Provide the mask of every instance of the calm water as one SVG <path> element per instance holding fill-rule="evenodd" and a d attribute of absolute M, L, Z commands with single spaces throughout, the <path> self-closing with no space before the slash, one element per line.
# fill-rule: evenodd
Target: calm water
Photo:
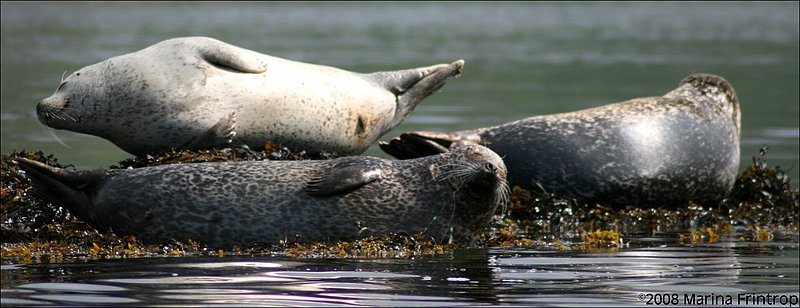
<path fill-rule="evenodd" d="M 298 260 L 267 256 L 188 258 L 151 258 L 63 264 L 7 265 L 2 268 L 2 304 L 129 304 L 138 306 L 149 304 L 183 306 L 187 305 L 308 306 L 465 306 L 470 305 L 617 306 L 622 305 L 643 307 L 654 296 L 667 298 L 679 305 L 698 305 L 697 299 L 711 294 L 732 298 L 732 305 L 753 306 L 753 302 L 745 302 L 748 295 L 774 295 L 798 305 L 798 246 L 796 234 L 785 238 L 779 236 L 767 243 L 738 243 L 734 236 L 718 243 L 683 246 L 658 238 L 632 239 L 632 247 L 613 252 L 566 252 L 551 250 L 521 250 L 483 249 L 461 250 L 443 257 L 426 257 L 414 260 L 309 259 Z M 726 306 L 725 301 L 718 301 L 714 306 Z"/>
<path fill-rule="evenodd" d="M 209 36 L 249 49 L 294 60 L 330 65 L 361 72 L 405 68 L 466 59 L 464 74 L 422 103 L 403 124 L 383 137 L 382 141 L 411 130 L 452 130 L 494 125 L 530 116 L 576 110 L 643 96 L 662 95 L 675 87 L 682 78 L 696 71 L 719 74 L 732 82 L 742 103 L 742 169 L 761 146 L 769 145 L 768 163 L 789 169 L 796 186 L 800 176 L 800 89 L 800 41 L 797 3 L 265 3 L 72 3 L 2 3 L 2 81 L 0 122 L 2 154 L 17 149 L 42 150 L 79 167 L 105 167 L 130 156 L 99 137 L 46 129 L 35 120 L 34 105 L 55 90 L 62 74 L 117 55 L 135 51 L 171 37 L 198 35 Z M 644 305 L 637 296 L 655 292 L 685 295 L 720 294 L 733 295 L 756 293 L 798 296 L 798 241 L 796 232 L 769 243 L 745 243 L 732 240 L 697 246 L 677 246 L 675 238 L 629 238 L 636 246 L 609 253 L 564 252 L 544 250 L 466 250 L 448 256 L 406 260 L 294 260 L 278 257 L 177 258 L 120 260 L 22 266 L 2 266 L 2 304 L 71 304 L 114 303 L 174 305 L 361 305 L 436 306 L 480 304 L 567 305 Z M 376 146 L 365 154 L 386 157 Z"/>
<path fill-rule="evenodd" d="M 494 125 L 534 115 L 571 111 L 644 96 L 662 95 L 677 86 L 679 80 L 696 71 L 722 75 L 732 83 L 742 101 L 742 169 L 762 146 L 769 145 L 768 162 L 791 169 L 792 178 L 800 179 L 800 124 L 798 4 L 794 3 L 663 4 L 649 3 L 256 3 L 221 4 L 173 3 L 148 4 L 82 3 L 76 4 L 2 3 L 2 154 L 17 149 L 41 149 L 79 167 L 105 167 L 130 156 L 102 138 L 63 131 L 54 132 L 67 146 L 62 145 L 34 117 L 34 104 L 53 93 L 64 71 L 70 72 L 117 55 L 136 51 L 167 38 L 196 35 L 211 36 L 239 46 L 288 59 L 330 65 L 361 72 L 405 68 L 466 59 L 463 77 L 451 81 L 437 94 L 424 101 L 404 123 L 381 139 L 385 141 L 403 132 L 417 130 L 452 130 Z M 387 157 L 375 145 L 366 155 Z"/>
<path fill-rule="evenodd" d="M 566 252 L 550 250 L 521 250 L 483 249 L 461 250 L 446 256 L 403 260 L 317 259 L 299 260 L 267 256 L 184 258 L 153 258 L 97 261 L 84 263 L 23 265 L 4 265 L 2 269 L 2 304 L 58 305 L 117 304 L 173 306 L 202 305 L 295 306 L 444 306 L 490 305 L 561 306 L 645 306 L 653 296 L 664 297 L 678 305 L 698 305 L 697 299 L 712 294 L 732 299 L 732 305 L 752 306 L 754 302 L 745 302 L 749 295 L 772 295 L 798 305 L 798 246 L 795 235 L 765 243 L 736 242 L 735 237 L 718 243 L 683 247 L 656 237 L 633 240 L 632 245 L 641 247 L 612 252 Z M 727 305 L 723 300 L 709 306 Z"/>

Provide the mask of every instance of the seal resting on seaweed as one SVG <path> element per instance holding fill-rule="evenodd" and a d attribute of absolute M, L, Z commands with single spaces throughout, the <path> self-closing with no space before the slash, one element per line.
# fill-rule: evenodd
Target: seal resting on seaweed
<path fill-rule="evenodd" d="M 487 226 L 497 206 L 508 200 L 507 171 L 502 159 L 489 149 L 478 145 L 465 145 L 443 154 L 408 160 L 387 160 L 370 157 L 347 157 L 330 160 L 300 161 L 262 161 L 177 164 L 131 169 L 69 171 L 24 158 L 16 160 L 34 186 L 34 192 L 48 202 L 63 206 L 78 217 L 101 229 L 109 227 L 118 235 L 133 235 L 145 242 L 194 239 L 215 246 L 245 245 L 255 242 L 352 240 L 361 236 L 405 232 L 412 234 L 423 232 L 437 242 L 471 243 Z"/>
<path fill-rule="evenodd" d="M 46 126 L 104 137 L 127 152 L 138 155 L 168 151 L 173 148 L 189 150 L 226 147 L 243 144 L 259 150 L 269 141 L 299 150 L 336 152 L 347 155 L 360 154 L 385 133 L 401 123 L 420 101 L 439 90 L 449 78 L 460 74 L 465 61 L 404 70 L 360 74 L 332 67 L 292 61 L 259 53 L 205 37 L 187 37 L 167 40 L 136 52 L 116 57 L 80 69 L 63 80 L 55 93 L 37 104 L 37 116 Z"/>
<path fill-rule="evenodd" d="M 637 98 L 623 102 L 572 112 L 532 117 L 496 126 L 447 133 L 437 132 L 408 132 L 380 145 L 385 152 L 397 158 L 407 159 L 445 152 L 454 144 L 472 143 L 483 144 L 502 156 L 509 170 L 509 183 L 527 188 L 541 189 L 588 202 L 595 202 L 620 207 L 631 205 L 642 207 L 674 207 L 686 205 L 691 201 L 706 205 L 715 205 L 731 191 L 737 174 L 740 154 L 740 111 L 738 99 L 732 86 L 723 77 L 707 74 L 693 74 L 684 79 L 677 88 L 662 96 Z"/>

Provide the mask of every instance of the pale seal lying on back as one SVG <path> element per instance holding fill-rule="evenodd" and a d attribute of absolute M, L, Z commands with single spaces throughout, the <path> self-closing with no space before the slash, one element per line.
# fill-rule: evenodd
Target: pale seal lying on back
<path fill-rule="evenodd" d="M 349 240 L 365 235 L 407 232 L 411 234 L 423 232 L 438 242 L 451 241 L 468 245 L 487 227 L 496 207 L 508 199 L 507 172 L 502 159 L 489 149 L 478 145 L 465 145 L 445 154 L 403 161 L 364 157 L 347 157 L 330 160 L 302 161 L 261 161 L 214 163 L 178 164 L 130 169 L 68 171 L 23 158 L 16 160 L 33 183 L 35 192 L 48 202 L 64 206 L 72 213 L 99 228 L 111 227 L 118 236 L 133 235 L 146 242 L 193 239 L 214 246 L 246 245 L 255 242 Z"/>
<path fill-rule="evenodd" d="M 439 90 L 450 77 L 460 75 L 464 61 L 405 70 L 359 74 L 332 67 L 297 62 L 258 53 L 206 37 L 187 37 L 167 40 L 136 52 L 116 57 L 82 68 L 64 79 L 55 93 L 38 104 L 37 113 L 40 121 L 48 126 L 103 137 L 131 154 L 163 152 L 172 149 L 201 149 L 243 144 L 259 150 L 269 141 L 298 150 L 335 152 L 348 155 L 362 153 L 382 135 L 402 122 L 421 100 Z"/>
<path fill-rule="evenodd" d="M 721 77 L 707 74 L 695 74 L 684 79 L 679 87 L 660 97 L 635 98 L 624 102 L 573 112 L 532 117 L 497 126 L 448 133 L 430 132 L 405 133 L 387 143 L 381 141 L 381 149 L 400 159 L 418 157 L 446 151 L 452 144 L 467 143 L 485 144 L 503 158 L 509 169 L 509 183 L 527 188 L 541 189 L 590 202 L 596 202 L 620 207 L 628 205 L 643 207 L 674 207 L 687 205 L 691 201 L 703 204 L 715 205 L 731 191 L 738 169 L 740 153 L 740 112 L 738 99 L 731 85 Z"/>

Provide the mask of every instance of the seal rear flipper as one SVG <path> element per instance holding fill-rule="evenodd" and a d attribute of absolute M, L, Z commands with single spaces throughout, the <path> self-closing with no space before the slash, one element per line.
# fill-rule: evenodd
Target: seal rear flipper
<path fill-rule="evenodd" d="M 394 117 L 389 127 L 394 127 L 404 120 L 420 101 L 434 93 L 442 87 L 450 77 L 459 77 L 464 65 L 464 60 L 459 60 L 449 64 L 442 64 L 420 68 L 399 71 L 383 72 L 378 72 L 366 75 L 368 78 L 381 85 L 397 97 L 397 104 Z"/>
<path fill-rule="evenodd" d="M 215 40 L 214 44 L 203 45 L 200 49 L 200 56 L 212 65 L 222 68 L 243 73 L 249 73 L 258 74 L 266 72 L 267 68 L 267 64 L 262 61 L 258 53 L 231 45 L 220 41 Z"/>
<path fill-rule="evenodd" d="M 24 158 L 17 158 L 16 161 L 26 175 L 32 182 L 35 194 L 45 201 L 52 204 L 63 205 L 72 212 L 83 219 L 91 220 L 92 216 L 87 215 L 92 204 L 91 195 L 103 186 L 110 175 L 107 171 L 102 170 L 70 171 L 50 166 L 40 162 Z"/>
<path fill-rule="evenodd" d="M 235 112 L 231 112 L 230 114 L 222 118 L 204 134 L 196 137 L 179 148 L 182 149 L 191 150 L 196 149 L 219 148 L 229 147 L 236 134 L 235 130 L 236 126 L 236 117 Z"/>
<path fill-rule="evenodd" d="M 364 163 L 363 160 L 354 162 L 345 161 L 335 164 L 331 169 L 321 172 L 310 180 L 306 185 L 306 191 L 309 195 L 318 197 L 349 193 L 381 178 L 382 172 L 379 166 L 373 163 Z"/>
<path fill-rule="evenodd" d="M 439 132 L 414 132 L 404 133 L 388 142 L 380 141 L 379 145 L 382 150 L 388 154 L 398 159 L 410 159 L 439 154 L 447 152 L 454 146 L 458 144 L 482 144 L 480 136 L 476 133 L 469 131 L 447 133 Z"/>

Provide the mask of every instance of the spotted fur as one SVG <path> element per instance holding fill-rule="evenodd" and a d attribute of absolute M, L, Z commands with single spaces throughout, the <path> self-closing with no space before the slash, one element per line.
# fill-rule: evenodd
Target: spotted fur
<path fill-rule="evenodd" d="M 707 74 L 696 74 L 685 78 L 677 88 L 662 96 L 637 98 L 622 102 L 573 112 L 532 117 L 492 127 L 448 133 L 428 132 L 406 133 L 380 145 L 386 152 L 398 158 L 412 158 L 445 151 L 454 144 L 476 143 L 485 145 L 503 157 L 509 169 L 510 184 L 537 190 L 541 189 L 584 200 L 623 207 L 629 205 L 644 207 L 670 207 L 685 206 L 691 201 L 703 204 L 715 205 L 729 193 L 732 188 L 738 168 L 740 151 L 740 112 L 738 99 L 731 85 L 723 77 Z"/>
<path fill-rule="evenodd" d="M 438 242 L 454 241 L 468 245 L 486 228 L 497 205 L 507 201 L 506 169 L 501 158 L 485 147 L 470 144 L 445 154 L 404 161 L 389 160 L 367 157 L 348 157 L 331 160 L 309 161 L 268 161 L 178 164 L 132 169 L 67 171 L 24 159 L 17 160 L 21 167 L 33 181 L 36 193 L 51 202 L 64 206 L 79 217 L 102 229 L 110 228 L 119 235 L 132 234 L 145 241 L 152 242 L 193 239 L 217 246 L 246 245 L 256 242 L 350 240 L 368 235 L 406 232 L 410 234 L 424 232 Z M 350 170 L 359 170 L 367 175 L 355 173 Z M 337 182 L 348 182 L 345 188 Z"/>

